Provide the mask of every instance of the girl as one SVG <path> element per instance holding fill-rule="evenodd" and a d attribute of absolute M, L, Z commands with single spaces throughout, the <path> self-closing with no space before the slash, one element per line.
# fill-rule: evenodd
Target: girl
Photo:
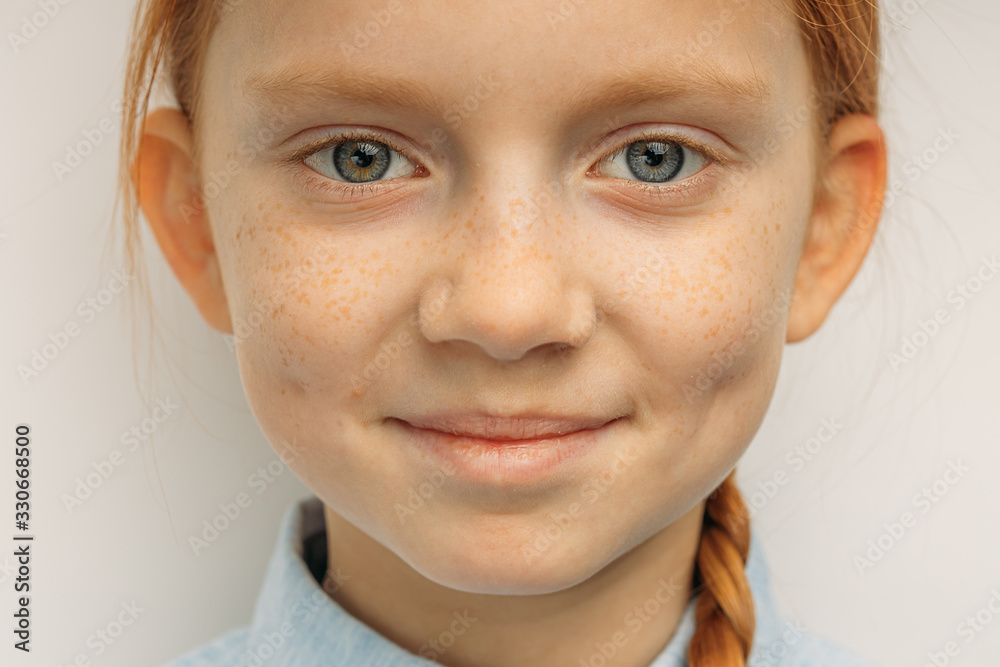
<path fill-rule="evenodd" d="M 878 11 L 873 0 L 542 2 L 523 0 L 490 3 L 231 0 L 146 0 L 139 5 L 127 73 L 122 158 L 129 260 L 135 263 L 140 206 L 167 261 L 209 325 L 234 337 L 241 378 L 256 420 L 278 454 L 317 496 L 288 512 L 251 624 L 179 659 L 174 665 L 282 665 L 639 666 L 842 665 L 867 663 L 781 619 L 769 592 L 766 569 L 732 473 L 765 416 L 785 343 L 803 340 L 817 329 L 856 273 L 873 237 L 885 187 L 886 151 L 877 118 Z M 163 72 L 179 108 L 146 109 L 157 71 Z"/>

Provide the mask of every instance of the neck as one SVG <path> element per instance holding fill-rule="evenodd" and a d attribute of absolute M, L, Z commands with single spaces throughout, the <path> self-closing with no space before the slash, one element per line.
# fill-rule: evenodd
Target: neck
<path fill-rule="evenodd" d="M 524 667 L 560 665 L 589 667 L 613 660 L 616 667 L 647 667 L 665 648 L 678 625 L 689 597 L 704 508 L 704 501 L 677 520 L 579 584 L 549 594 L 516 596 L 470 593 L 445 587 L 424 577 L 387 548 L 325 506 L 328 553 L 328 584 L 338 570 L 350 577 L 341 585 L 325 586 L 328 593 L 346 611 L 404 649 L 450 667 L 497 667 L 514 664 Z"/>

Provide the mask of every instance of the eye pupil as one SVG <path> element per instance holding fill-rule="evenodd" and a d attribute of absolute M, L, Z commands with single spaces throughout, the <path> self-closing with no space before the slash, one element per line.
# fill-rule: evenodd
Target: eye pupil
<path fill-rule="evenodd" d="M 656 141 L 637 141 L 630 145 L 627 156 L 629 168 L 637 178 L 654 182 L 663 182 L 671 180 L 679 174 L 683 168 L 685 162 L 683 148 L 678 144 Z"/>
<path fill-rule="evenodd" d="M 351 160 L 357 167 L 366 168 L 375 160 L 372 155 L 360 149 L 351 154 Z"/>
<path fill-rule="evenodd" d="M 376 142 L 366 141 L 345 141 L 334 148 L 332 156 L 333 165 L 341 176 L 349 182 L 368 182 L 380 179 L 388 170 L 390 163 L 390 148 Z"/>
<path fill-rule="evenodd" d="M 665 152 L 660 145 L 653 144 L 648 144 L 643 154 L 645 162 L 648 166 L 657 166 L 662 160 Z"/>

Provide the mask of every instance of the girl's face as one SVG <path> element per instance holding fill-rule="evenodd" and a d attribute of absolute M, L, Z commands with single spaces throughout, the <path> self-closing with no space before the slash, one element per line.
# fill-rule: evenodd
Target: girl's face
<path fill-rule="evenodd" d="M 501 3 L 248 0 L 226 6 L 208 48 L 196 135 L 206 210 L 218 255 L 244 387 L 261 428 L 297 475 L 331 508 L 434 582 L 465 591 L 520 594 L 552 592 L 579 582 L 688 513 L 729 473 L 757 430 L 773 392 L 813 201 L 817 159 L 808 63 L 791 15 L 772 6 L 735 0 L 596 2 L 513 0 Z M 567 417 L 608 422 L 582 452 L 543 472 L 518 476 L 500 464 L 474 475 L 454 469 L 419 445 L 409 424 L 440 416 Z"/>

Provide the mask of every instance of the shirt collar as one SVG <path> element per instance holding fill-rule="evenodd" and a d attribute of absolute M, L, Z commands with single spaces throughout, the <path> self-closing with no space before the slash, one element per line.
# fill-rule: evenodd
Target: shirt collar
<path fill-rule="evenodd" d="M 296 667 L 319 664 L 317 659 L 332 667 L 423 667 L 439 664 L 405 650 L 348 613 L 328 595 L 310 571 L 306 546 L 324 544 L 325 523 L 322 502 L 316 497 L 309 497 L 290 508 L 283 517 L 276 546 L 270 561 L 257 602 L 240 666 L 252 664 L 249 655 L 264 660 L 263 664 Z M 759 541 L 752 532 L 746 571 L 755 606 L 756 623 L 751 661 L 768 656 L 789 639 L 781 637 L 799 629 L 782 621 L 775 608 L 765 561 Z M 686 651 L 695 627 L 694 608 L 696 598 L 691 598 L 672 637 L 649 667 L 681 667 L 686 665 Z M 337 585 L 335 578 L 326 582 L 328 587 Z"/>

